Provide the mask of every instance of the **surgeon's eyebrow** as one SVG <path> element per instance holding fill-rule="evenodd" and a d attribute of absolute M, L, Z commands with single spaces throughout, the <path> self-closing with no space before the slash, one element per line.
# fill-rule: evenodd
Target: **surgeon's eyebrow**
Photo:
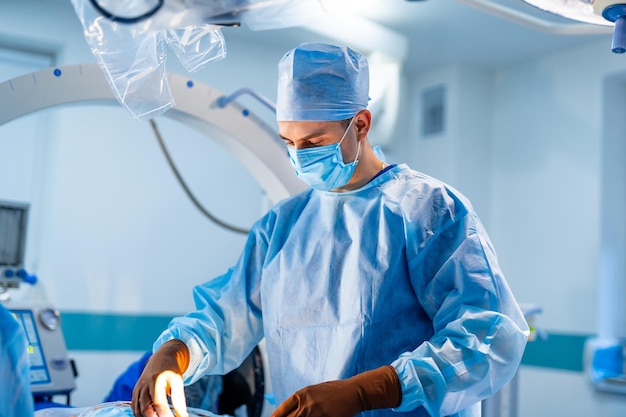
<path fill-rule="evenodd" d="M 322 129 L 313 132 L 313 133 L 301 138 L 296 139 L 296 140 L 301 141 L 306 141 L 316 137 L 322 136 L 326 134 L 326 130 L 322 128 Z M 289 142 L 293 142 L 293 140 L 286 137 L 280 134 L 279 133 L 279 137 L 284 140 Z"/>

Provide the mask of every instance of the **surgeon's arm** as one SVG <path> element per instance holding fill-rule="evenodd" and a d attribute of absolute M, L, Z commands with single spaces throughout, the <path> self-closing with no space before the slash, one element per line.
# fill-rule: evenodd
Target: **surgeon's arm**
<path fill-rule="evenodd" d="M 298 391 L 278 406 L 271 417 L 297 417 L 301 416 L 314 417 L 352 417 L 363 411 L 375 409 L 397 407 L 401 401 L 401 390 L 400 381 L 394 368 L 390 366 L 385 366 L 361 373 L 348 379 L 332 381 L 306 387 Z"/>
<path fill-rule="evenodd" d="M 450 415 L 477 403 L 496 392 L 514 376 L 520 362 L 528 337 L 528 327 L 522 313 L 501 272 L 491 243 L 479 220 L 469 212 L 442 229 L 427 245 L 420 255 L 409 262 L 415 292 L 433 323 L 434 335 L 414 350 L 402 354 L 392 365 L 397 370 L 402 386 L 403 399 L 396 411 L 409 411 L 421 406 L 431 415 Z"/>
<path fill-rule="evenodd" d="M 188 347 L 181 340 L 170 340 L 161 346 L 149 359 L 133 391 L 132 410 L 135 417 L 148 417 L 159 416 L 172 417 L 167 397 L 171 396 L 172 406 L 177 416 L 182 417 L 187 417 L 183 380 L 182 375 L 188 367 L 190 357 Z"/>
<path fill-rule="evenodd" d="M 195 287 L 194 292 L 195 310 L 182 317 L 177 317 L 172 320 L 167 330 L 163 332 L 154 344 L 154 352 L 135 388 L 132 405 L 135 416 L 172 416 L 167 404 L 167 395 L 170 395 L 175 412 L 182 416 L 187 416 L 183 392 L 183 384 L 190 384 L 205 374 L 223 375 L 239 365 L 262 338 L 262 326 L 260 306 L 260 275 L 267 248 L 265 230 L 270 228 L 272 217 L 269 213 L 254 225 L 238 262 L 224 274 Z"/>

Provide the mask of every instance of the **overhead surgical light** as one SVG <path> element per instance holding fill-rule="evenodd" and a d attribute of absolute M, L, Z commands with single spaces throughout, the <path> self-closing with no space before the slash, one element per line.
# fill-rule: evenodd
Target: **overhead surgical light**
<path fill-rule="evenodd" d="M 620 54 L 626 52 L 626 0 L 523 0 L 527 3 L 538 8 L 566 18 L 582 22 L 606 26 L 615 25 L 614 30 L 612 46 L 612 52 Z"/>
<path fill-rule="evenodd" d="M 165 72 L 168 45 L 180 62 L 190 72 L 197 71 L 208 63 L 226 57 L 225 41 L 220 29 L 224 25 L 237 26 L 243 24 L 253 30 L 278 29 L 319 23 L 331 15 L 351 12 L 358 7 L 365 7 L 380 0 L 222 0 L 218 1 L 198 0 L 71 0 L 83 27 L 84 35 L 93 54 L 96 58 L 119 102 L 138 120 L 151 119 L 173 107 L 174 103 Z M 401 55 L 406 53 L 406 42 L 399 42 L 399 47 L 391 48 Z M 372 33 L 368 29 L 368 35 L 371 40 Z"/>

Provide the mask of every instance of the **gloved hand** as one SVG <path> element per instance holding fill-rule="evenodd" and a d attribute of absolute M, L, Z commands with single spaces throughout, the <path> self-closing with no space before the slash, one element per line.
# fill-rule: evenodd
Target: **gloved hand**
<path fill-rule="evenodd" d="M 183 380 L 182 375 L 188 367 L 190 359 L 189 351 L 184 342 L 175 339 L 164 343 L 149 359 L 133 390 L 132 401 L 132 410 L 135 417 L 173 417 L 168 401 L 168 394 L 171 398 L 173 410 L 178 417 L 188 417 L 186 406 Z"/>
<path fill-rule="evenodd" d="M 402 396 L 400 380 L 393 366 L 384 366 L 374 370 L 368 371 L 347 379 L 327 382 L 303 388 L 294 394 L 277 407 L 270 417 L 352 417 L 361 412 L 367 410 L 400 406 Z"/>

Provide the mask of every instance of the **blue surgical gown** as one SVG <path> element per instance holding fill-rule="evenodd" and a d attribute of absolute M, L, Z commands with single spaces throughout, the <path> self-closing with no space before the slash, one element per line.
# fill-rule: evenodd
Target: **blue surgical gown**
<path fill-rule="evenodd" d="M 175 320 L 154 344 L 155 349 L 170 338 L 182 339 L 190 349 L 191 363 L 184 377 L 188 384 L 207 372 L 221 374 L 235 368 L 264 337 L 266 341 L 269 371 L 276 403 L 280 403 L 299 388 L 329 380 L 343 379 L 390 363 L 397 371 L 402 385 L 402 403 L 395 409 L 367 411 L 370 416 L 406 414 L 413 416 L 467 416 L 480 414 L 480 401 L 494 393 L 515 375 L 528 337 L 527 323 L 503 276 L 490 239 L 466 198 L 448 185 L 399 164 L 356 191 L 338 193 L 309 190 L 280 202 L 253 226 L 239 261 L 226 273 L 193 288 L 197 310 Z"/>
<path fill-rule="evenodd" d="M 30 365 L 28 351 L 29 346 L 27 336 L 21 323 L 18 322 L 11 312 L 0 303 L 0 417 L 25 417 L 34 415 L 34 405 L 30 382 Z"/>

